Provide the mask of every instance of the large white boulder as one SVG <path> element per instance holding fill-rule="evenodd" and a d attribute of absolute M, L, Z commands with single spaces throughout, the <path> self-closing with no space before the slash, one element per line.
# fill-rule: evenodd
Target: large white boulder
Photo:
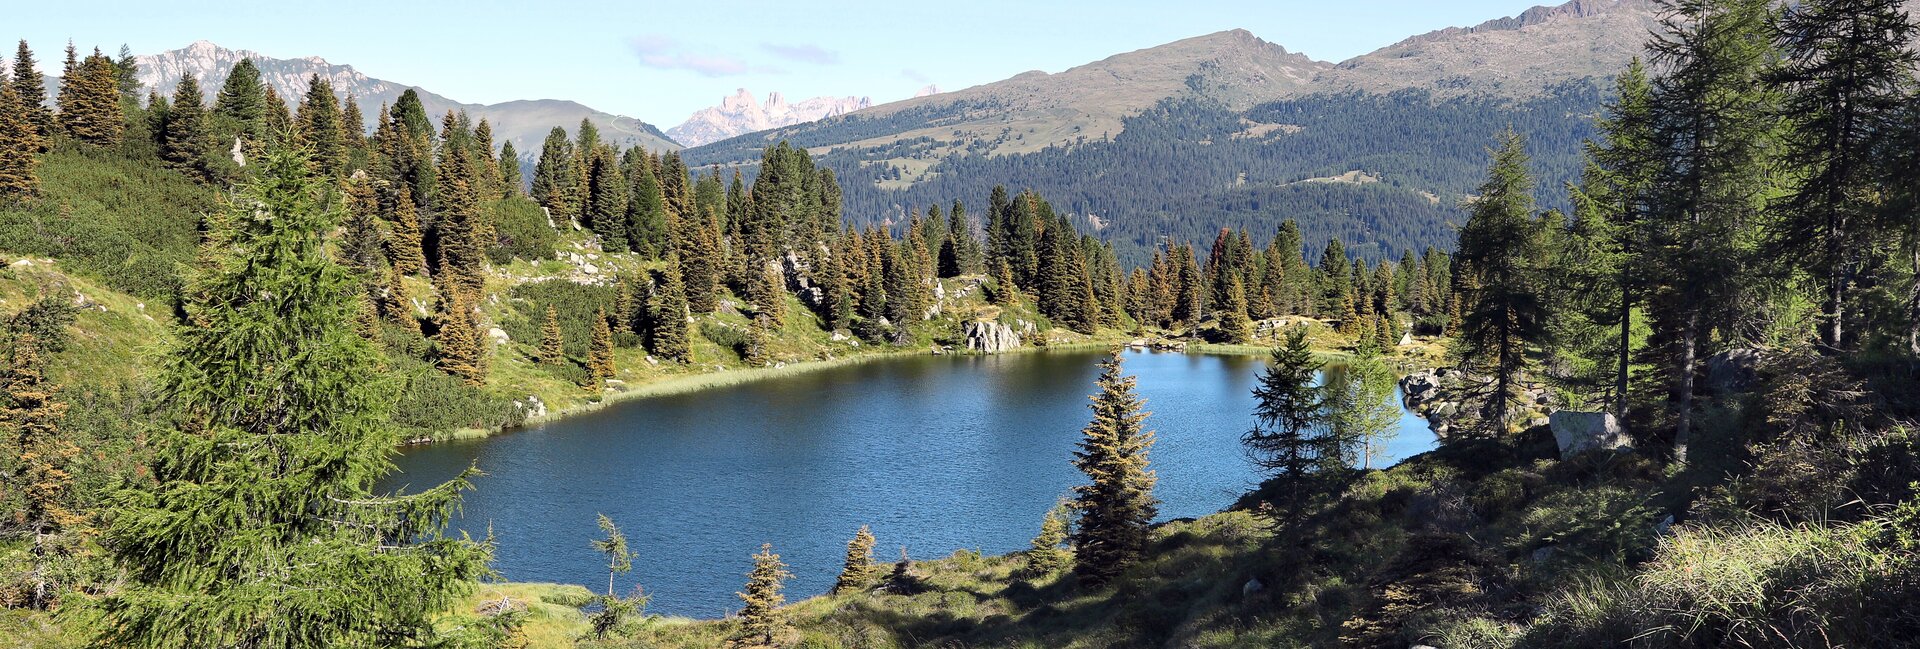
<path fill-rule="evenodd" d="M 1630 442 L 1613 414 L 1603 412 L 1582 412 L 1563 410 L 1551 413 L 1549 423 L 1563 459 L 1591 450 L 1615 450 L 1632 448 Z"/>

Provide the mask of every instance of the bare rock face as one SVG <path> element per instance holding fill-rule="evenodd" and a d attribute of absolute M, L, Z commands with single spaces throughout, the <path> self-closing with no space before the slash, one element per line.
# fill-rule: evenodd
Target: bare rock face
<path fill-rule="evenodd" d="M 1562 410 L 1551 413 L 1548 419 L 1562 458 L 1569 458 L 1589 450 L 1611 450 L 1630 449 L 1631 445 L 1622 428 L 1611 413 L 1597 412 L 1582 412 Z"/>
<path fill-rule="evenodd" d="M 966 348 L 970 351 L 989 354 L 1000 353 L 1018 348 L 1020 344 L 1020 336 L 1010 327 L 996 322 L 984 321 L 970 321 L 962 325 Z"/>
<path fill-rule="evenodd" d="M 683 123 L 668 130 L 667 135 L 685 146 L 697 146 L 752 132 L 805 123 L 865 109 L 873 105 L 869 97 L 817 97 L 789 104 L 779 92 L 770 93 L 764 104 L 759 103 L 751 92 L 742 87 L 732 96 L 723 98 L 719 105 L 697 111 Z"/>

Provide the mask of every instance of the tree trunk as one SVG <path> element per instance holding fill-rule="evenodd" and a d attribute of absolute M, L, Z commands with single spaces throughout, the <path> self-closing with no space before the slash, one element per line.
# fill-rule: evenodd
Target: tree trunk
<path fill-rule="evenodd" d="M 1686 464 L 1691 431 L 1691 414 L 1695 385 L 1695 367 L 1697 352 L 1697 343 L 1700 314 L 1697 309 L 1689 313 L 1682 333 L 1680 359 L 1678 364 L 1677 389 L 1678 406 L 1674 447 L 1674 461 L 1681 465 Z"/>
<path fill-rule="evenodd" d="M 1914 269 L 1914 279 L 1910 288 L 1908 299 L 1908 316 L 1909 320 L 1908 339 L 1910 352 L 1916 355 L 1920 355 L 1920 243 L 1916 243 L 1912 248 L 1911 253 Z"/>
<path fill-rule="evenodd" d="M 1615 380 L 1615 389 L 1614 408 L 1617 420 L 1624 426 L 1627 417 L 1630 358 L 1631 315 L 1632 301 L 1630 290 L 1623 271 L 1621 287 L 1620 318 L 1618 365 Z"/>

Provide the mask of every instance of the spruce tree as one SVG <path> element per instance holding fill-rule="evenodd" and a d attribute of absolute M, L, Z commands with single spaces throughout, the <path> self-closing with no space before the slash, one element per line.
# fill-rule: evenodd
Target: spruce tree
<path fill-rule="evenodd" d="M 1157 477 L 1148 467 L 1148 453 L 1155 436 L 1141 425 L 1150 413 L 1140 410 L 1145 401 L 1135 395 L 1135 377 L 1122 375 L 1122 358 L 1116 353 L 1100 364 L 1102 371 L 1096 383 L 1101 392 L 1091 397 L 1094 418 L 1085 429 L 1074 458 L 1075 467 L 1088 476 L 1091 483 L 1075 487 L 1074 507 L 1079 516 L 1073 538 L 1076 551 L 1075 571 L 1085 583 L 1097 587 L 1110 581 L 1139 559 L 1149 538 L 1149 526 L 1157 512 L 1157 502 L 1152 491 Z"/>
<path fill-rule="evenodd" d="M 473 184 L 475 164 L 473 157 L 461 148 L 461 137 L 457 129 L 448 129 L 454 133 L 445 137 L 440 163 L 436 174 L 438 203 L 440 210 L 435 230 L 441 264 L 436 270 L 442 275 L 446 275 L 465 292 L 477 294 L 485 284 L 485 249 L 491 240 L 490 227 L 481 211 L 479 191 Z"/>
<path fill-rule="evenodd" d="M 754 555 L 754 568 L 748 575 L 749 579 L 744 592 L 736 593 L 746 604 L 739 614 L 739 633 L 735 639 L 771 646 L 778 636 L 785 632 L 787 624 L 778 608 L 786 601 L 781 592 L 784 580 L 793 576 L 769 544 L 763 544 L 759 552 Z"/>
<path fill-rule="evenodd" d="M 875 539 L 868 526 L 863 525 L 848 543 L 843 569 L 831 590 L 832 594 L 838 595 L 863 590 L 868 587 L 877 576 L 878 570 L 874 560 L 873 551 Z"/>
<path fill-rule="evenodd" d="M 23 109 L 22 100 L 13 86 L 0 87 L 0 202 L 20 201 L 38 196 L 39 180 L 36 172 L 39 162 L 37 153 L 42 147 L 40 136 L 29 112 Z"/>
<path fill-rule="evenodd" d="M 604 308 L 595 311 L 590 343 L 588 367 L 590 383 L 596 386 L 615 376 L 615 366 L 614 362 L 612 333 Z"/>
<path fill-rule="evenodd" d="M 325 235 L 337 223 L 302 153 L 274 150 L 253 167 L 254 176 L 208 225 L 204 264 L 184 292 L 190 323 L 175 332 L 158 381 L 171 424 L 152 439 L 151 481 L 122 488 L 112 496 L 103 542 L 127 580 L 99 601 L 98 646 L 159 648 L 376 646 L 429 636 L 433 619 L 465 595 L 487 568 L 488 546 L 441 536 L 472 474 L 405 497 L 376 494 L 373 486 L 392 466 L 388 457 L 400 437 L 386 422 L 392 386 L 380 381 L 379 354 L 351 325 L 363 299 L 359 281 L 329 257 Z"/>
<path fill-rule="evenodd" d="M 425 270 L 425 261 L 421 228 L 413 195 L 408 185 L 402 183 L 395 186 L 390 207 L 390 235 L 387 240 L 387 255 L 397 272 L 403 274 L 414 274 Z"/>
<path fill-rule="evenodd" d="M 198 83 L 189 75 L 183 77 L 176 87 L 166 114 L 160 154 L 170 167 L 197 179 L 210 180 L 210 171 L 207 158 L 210 144 L 203 98 Z"/>
<path fill-rule="evenodd" d="M 26 607 L 33 609 L 49 608 L 67 584 L 60 584 L 56 564 L 71 559 L 68 546 L 56 537 L 85 525 L 86 517 L 73 507 L 73 474 L 80 449 L 61 432 L 60 425 L 69 406 L 57 397 L 58 387 L 45 377 L 42 343 L 33 333 L 21 334 L 11 342 L 9 366 L 0 376 L 0 389 L 4 389 L 6 404 L 0 408 L 0 430 L 18 456 L 12 464 L 11 487 L 20 491 L 7 499 L 20 505 L 11 522 L 30 534 L 30 571 Z"/>
<path fill-rule="evenodd" d="M 854 321 L 853 330 L 856 336 L 871 343 L 883 343 L 889 338 L 889 324 L 887 316 L 888 297 L 882 273 L 868 273 L 861 291 L 857 311 L 858 318 Z"/>
<path fill-rule="evenodd" d="M 59 121 L 65 133 L 76 141 L 96 146 L 116 145 L 121 139 L 125 127 L 116 68 L 113 61 L 97 51 L 81 61 L 71 75 L 63 77 L 59 97 L 60 112 Z"/>
<path fill-rule="evenodd" d="M 472 294 L 453 283 L 442 280 L 438 309 L 435 315 L 436 332 L 434 338 L 436 350 L 435 361 L 438 368 L 470 385 L 477 386 L 485 384 L 485 348 Z"/>
<path fill-rule="evenodd" d="M 648 258 L 657 259 L 666 255 L 669 244 L 665 199 L 650 156 L 642 148 L 636 147 L 629 150 L 627 155 L 631 158 L 626 164 L 627 182 L 630 192 L 625 215 L 626 227 L 632 249 Z"/>
<path fill-rule="evenodd" d="M 511 140 L 502 142 L 497 163 L 499 176 L 501 180 L 501 198 L 511 198 L 520 196 L 523 191 L 523 177 L 518 153 Z"/>
<path fill-rule="evenodd" d="M 410 333 L 420 333 L 420 325 L 414 314 L 413 307 L 403 280 L 404 275 L 398 265 L 389 265 L 386 286 L 382 291 L 377 305 L 380 315 L 389 321 L 398 325 Z"/>
<path fill-rule="evenodd" d="M 1025 552 L 1024 574 L 1030 578 L 1044 577 L 1057 572 L 1071 563 L 1072 555 L 1068 550 L 1060 546 L 1068 540 L 1071 509 L 1067 503 L 1061 501 L 1044 515 L 1040 530 L 1032 540 L 1030 549 Z"/>
<path fill-rule="evenodd" d="M 537 358 L 538 363 L 548 365 L 558 365 L 565 361 L 563 337 L 559 322 L 556 308 L 551 304 L 547 307 L 542 330 L 542 335 Z"/>
<path fill-rule="evenodd" d="M 548 134 L 535 167 L 530 196 L 537 202 L 548 209 L 555 219 L 575 220 L 579 213 L 578 185 L 575 180 L 578 173 L 572 144 L 563 128 L 555 127 Z"/>
<path fill-rule="evenodd" d="M 1492 158 L 1487 181 L 1481 185 L 1471 206 L 1468 220 L 1461 230 L 1457 265 L 1473 279 L 1462 297 L 1461 329 L 1454 334 L 1452 353 L 1467 369 L 1492 377 L 1491 394 L 1473 395 L 1481 401 L 1479 412 L 1484 433 L 1504 433 L 1507 416 L 1519 395 L 1520 375 L 1528 365 L 1527 348 L 1543 340 L 1545 329 L 1541 250 L 1542 224 L 1533 214 L 1533 184 L 1527 168 L 1528 160 L 1521 137 L 1509 129 Z"/>
<path fill-rule="evenodd" d="M 586 188 L 583 212 L 583 224 L 599 236 L 603 250 L 618 252 L 630 249 L 627 209 L 631 191 L 623 171 L 619 166 L 614 151 L 602 144 L 587 155 L 585 168 Z"/>
<path fill-rule="evenodd" d="M 265 99 L 265 87 L 262 83 L 259 70 L 250 58 L 244 58 L 231 68 L 213 105 L 213 113 L 218 117 L 228 120 L 240 130 L 238 134 L 259 142 L 264 139 Z"/>
<path fill-rule="evenodd" d="M 1218 325 L 1226 341 L 1235 344 L 1243 343 L 1249 340 L 1252 334 L 1252 324 L 1247 315 L 1247 303 L 1244 290 L 1239 277 L 1230 276 L 1226 278 L 1227 286 L 1222 304 L 1215 309 L 1218 314 Z"/>
<path fill-rule="evenodd" d="M 670 253 L 661 272 L 661 278 L 648 302 L 649 320 L 647 347 L 653 354 L 672 361 L 685 362 L 691 361 L 688 327 L 688 306 L 678 258 Z"/>
<path fill-rule="evenodd" d="M 26 120 L 34 129 L 41 147 L 38 151 L 44 150 L 54 133 L 54 115 L 48 107 L 43 76 L 37 69 L 33 54 L 27 43 L 23 38 L 19 43 L 13 64 L 11 81 L 6 85 L 14 90 Z"/>
<path fill-rule="evenodd" d="M 315 74 L 310 76 L 307 92 L 298 109 L 295 119 L 297 140 L 312 152 L 314 163 L 319 172 L 326 175 L 336 175 L 344 168 L 345 151 L 341 133 L 341 116 L 337 98 L 333 91 L 330 81 Z"/>

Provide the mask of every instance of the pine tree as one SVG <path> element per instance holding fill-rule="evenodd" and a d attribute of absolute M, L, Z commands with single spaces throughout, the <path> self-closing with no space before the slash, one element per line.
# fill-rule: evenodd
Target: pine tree
<path fill-rule="evenodd" d="M 285 134 L 293 133 L 296 125 L 293 119 L 293 115 L 285 101 L 272 86 L 265 86 L 264 91 L 265 96 L 264 105 L 264 130 L 266 141 L 271 142 L 276 142 L 283 139 Z"/>
<path fill-rule="evenodd" d="M 1018 289 L 1011 273 L 1010 264 L 996 264 L 994 282 L 991 295 L 993 303 L 1000 306 L 1008 306 L 1014 304 L 1018 299 Z"/>
<path fill-rule="evenodd" d="M 673 361 L 686 362 L 690 361 L 690 345 L 687 322 L 688 308 L 678 257 L 670 253 L 662 271 L 662 278 L 657 284 L 648 304 L 649 320 L 647 347 L 653 354 Z"/>
<path fill-rule="evenodd" d="M 378 199 L 368 177 L 363 173 L 356 174 L 342 182 L 342 192 L 345 198 L 346 216 L 339 245 L 338 255 L 342 263 L 371 282 L 377 281 L 378 272 L 386 262 L 383 249 L 386 242 L 378 224 Z"/>
<path fill-rule="evenodd" d="M 346 168 L 350 170 L 364 167 L 368 153 L 367 146 L 365 117 L 354 95 L 349 93 L 342 100 L 340 119 L 340 135 Z"/>
<path fill-rule="evenodd" d="M 877 576 L 878 569 L 874 561 L 873 550 L 875 539 L 868 526 L 863 525 L 847 544 L 847 551 L 842 571 L 831 590 L 832 594 L 838 595 L 863 590 L 868 587 Z"/>
<path fill-rule="evenodd" d="M 1331 448 L 1322 432 L 1327 419 L 1324 395 L 1314 384 L 1322 366 L 1309 347 L 1304 326 L 1289 327 L 1283 343 L 1274 347 L 1253 391 L 1255 425 L 1241 437 L 1255 463 L 1271 473 L 1281 505 L 1272 512 L 1273 526 L 1279 531 L 1282 548 L 1296 548 L 1302 537 L 1298 531 L 1306 508 L 1315 493 L 1317 475 L 1338 463 L 1338 448 Z"/>
<path fill-rule="evenodd" d="M 14 90 L 26 120 L 33 127 L 40 147 L 36 151 L 44 151 L 54 133 L 54 115 L 46 104 L 46 95 L 43 76 L 37 69 L 35 61 L 27 42 L 23 39 L 19 43 L 13 64 L 11 81 L 6 85 Z"/>
<path fill-rule="evenodd" d="M 563 339 L 556 308 L 551 304 L 547 307 L 537 359 L 539 363 L 547 365 L 558 365 L 565 361 Z"/>
<path fill-rule="evenodd" d="M 579 173 L 576 167 L 576 154 L 564 128 L 554 127 L 548 134 L 535 167 L 530 196 L 537 202 L 548 209 L 555 219 L 576 219 L 579 212 L 578 184 L 574 180 Z"/>
<path fill-rule="evenodd" d="M 1468 220 L 1461 230 L 1457 264 L 1472 280 L 1462 296 L 1463 314 L 1450 351 L 1466 368 L 1492 377 L 1491 394 L 1475 395 L 1482 400 L 1479 410 L 1484 433 L 1504 433 L 1507 417 L 1518 396 L 1520 374 L 1528 367 L 1527 346 L 1542 342 L 1546 329 L 1540 255 L 1543 226 L 1533 215 L 1532 181 L 1527 168 L 1528 160 L 1521 137 L 1509 129 L 1493 156 L 1487 181 L 1481 185 L 1471 206 Z"/>
<path fill-rule="evenodd" d="M 116 68 L 113 61 L 97 51 L 81 61 L 71 75 L 63 77 L 59 97 L 60 112 L 59 121 L 67 135 L 77 141 L 96 146 L 107 146 L 117 144 L 121 138 L 125 127 Z"/>
<path fill-rule="evenodd" d="M 36 170 L 40 161 L 36 153 L 42 148 L 40 136 L 28 111 L 24 110 L 21 98 L 13 86 L 0 87 L 0 202 L 30 199 L 38 195 L 39 182 Z"/>
<path fill-rule="evenodd" d="M 142 86 L 138 80 L 138 66 L 137 61 L 128 45 L 123 43 L 119 51 L 119 58 L 112 61 L 114 69 L 115 86 L 119 97 L 125 105 L 137 106 L 140 96 L 139 92 Z"/>
<path fill-rule="evenodd" d="M 889 325 L 887 317 L 888 299 L 883 273 L 868 273 L 861 291 L 857 311 L 858 319 L 854 321 L 853 331 L 856 336 L 871 343 L 885 342 L 889 337 Z"/>
<path fill-rule="evenodd" d="M 670 245 L 667 223 L 665 199 L 650 156 L 640 147 L 628 150 L 627 179 L 631 194 L 627 202 L 626 225 L 632 248 L 646 257 L 655 259 L 665 256 Z"/>
<path fill-rule="evenodd" d="M 310 76 L 307 92 L 297 111 L 295 118 L 298 141 L 312 152 L 316 169 L 324 175 L 336 175 L 344 168 L 345 156 L 341 133 L 341 116 L 337 98 L 333 91 L 330 81 L 315 74 Z"/>
<path fill-rule="evenodd" d="M 437 175 L 437 196 L 440 212 L 435 231 L 441 263 L 437 271 L 447 276 L 465 292 L 476 294 L 484 287 L 487 243 L 491 241 L 490 228 L 481 212 L 479 190 L 473 184 L 475 164 L 473 157 L 463 149 L 463 139 L 457 127 L 443 135 L 443 149 Z"/>
<path fill-rule="evenodd" d="M 754 305 L 757 317 L 763 317 L 776 329 L 784 324 L 786 315 L 784 276 L 777 268 L 777 261 L 775 267 L 764 267 L 749 277 L 744 297 Z"/>
<path fill-rule="evenodd" d="M 787 624 L 779 610 L 785 599 L 781 593 L 783 580 L 793 577 L 777 554 L 772 553 L 771 544 L 763 544 L 759 553 L 754 555 L 754 568 L 748 575 L 749 579 L 744 592 L 736 593 L 746 604 L 739 614 L 740 630 L 737 639 L 762 645 L 772 645 L 777 637 L 787 629 Z"/>
<path fill-rule="evenodd" d="M 73 466 L 80 450 L 60 432 L 60 425 L 68 406 L 55 395 L 59 388 L 45 378 L 41 341 L 29 331 L 12 340 L 9 366 L 0 377 L 0 387 L 4 388 L 7 403 L 0 411 L 0 430 L 19 454 L 10 486 L 18 489 L 19 510 L 13 514 L 14 523 L 31 534 L 31 587 L 25 603 L 31 609 L 50 608 L 62 587 L 52 566 L 66 551 L 54 537 L 84 524 L 86 518 L 72 508 Z"/>
<path fill-rule="evenodd" d="M 198 84 L 190 74 L 179 81 L 166 112 L 160 155 L 171 167 L 196 179 L 207 180 L 211 178 L 207 158 L 210 145 L 203 98 Z"/>
<path fill-rule="evenodd" d="M 615 376 L 612 333 L 604 309 L 600 309 L 595 312 L 588 362 L 589 382 L 596 386 Z"/>
<path fill-rule="evenodd" d="M 127 581 L 99 601 L 98 645 L 146 648 L 372 646 L 431 634 L 431 620 L 459 600 L 487 570 L 488 546 L 440 536 L 471 480 L 470 472 L 419 494 L 393 498 L 372 491 L 399 436 L 387 424 L 390 385 L 380 381 L 380 355 L 351 325 L 363 299 L 359 281 L 329 258 L 325 235 L 339 218 L 325 204 L 303 154 L 274 150 L 253 166 L 255 176 L 209 224 L 204 264 L 184 294 L 191 325 L 176 331 L 161 370 L 160 392 L 176 426 L 154 436 L 149 485 L 125 486 L 114 495 L 103 542 Z"/>
<path fill-rule="evenodd" d="M 231 68 L 213 106 L 213 115 L 229 121 L 238 132 L 230 135 L 239 135 L 253 141 L 256 145 L 265 141 L 265 125 L 266 111 L 265 98 L 266 88 L 262 83 L 259 70 L 250 58 L 244 58 Z"/>
<path fill-rule="evenodd" d="M 1073 537 L 1076 550 L 1075 571 L 1084 582 L 1096 587 L 1107 583 L 1140 558 L 1148 540 L 1150 524 L 1157 512 L 1157 501 L 1153 495 L 1156 474 L 1148 469 L 1148 453 L 1155 435 L 1141 426 L 1149 413 L 1141 410 L 1144 401 L 1135 395 L 1135 378 L 1122 374 L 1122 361 L 1118 353 L 1101 363 L 1102 372 L 1097 381 L 1100 393 L 1092 397 L 1093 420 L 1084 430 L 1073 464 L 1090 478 L 1090 484 L 1075 487 L 1074 507 L 1080 517 Z"/>
<path fill-rule="evenodd" d="M 630 246 L 627 211 L 631 190 L 611 148 L 603 145 L 586 155 L 585 176 L 587 180 L 583 215 L 584 225 L 600 237 L 603 249 L 616 252 L 629 250 Z"/>
<path fill-rule="evenodd" d="M 1024 574 L 1031 579 L 1051 575 L 1068 566 L 1072 561 L 1071 553 L 1060 546 L 1068 540 L 1071 509 L 1067 503 L 1061 501 L 1044 515 L 1040 530 L 1031 542 L 1031 547 L 1025 554 Z"/>

